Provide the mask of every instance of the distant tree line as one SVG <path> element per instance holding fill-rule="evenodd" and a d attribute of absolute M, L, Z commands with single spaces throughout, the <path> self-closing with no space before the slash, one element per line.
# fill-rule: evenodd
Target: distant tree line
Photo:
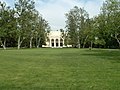
<path fill-rule="evenodd" d="M 88 13 L 84 8 L 80 8 L 76 6 L 67 13 L 65 15 L 67 20 L 66 21 L 66 30 L 61 29 L 60 31 L 62 32 L 62 36 L 65 40 L 65 45 L 72 45 L 72 47 L 83 48 L 87 48 L 89 47 L 90 49 L 94 47 L 99 48 L 120 48 L 120 1 L 118 0 L 106 0 L 102 5 L 100 13 L 96 16 L 92 18 L 90 18 Z M 44 44 L 46 44 L 47 36 L 48 35 L 50 31 L 50 27 L 48 23 L 38 12 L 35 8 L 35 2 L 32 0 L 15 0 L 14 8 L 9 7 L 11 6 L 6 6 L 6 3 L 0 1 L 0 47 L 2 47 L 6 50 L 6 47 L 17 47 L 18 49 L 23 48 L 30 48 L 35 47 L 39 48 L 40 47 Z"/>
<path fill-rule="evenodd" d="M 15 0 L 14 8 L 9 7 L 11 6 L 6 6 L 6 3 L 0 1 L 0 47 L 4 47 L 2 48 L 6 49 L 6 47 L 18 47 L 16 48 L 20 49 L 20 47 L 30 48 L 35 47 L 39 48 L 41 45 L 45 44 L 45 42 L 47 38 L 47 34 L 48 34 L 50 30 L 50 26 L 49 26 L 47 21 L 42 17 L 35 8 L 35 2 L 32 0 Z"/>
<path fill-rule="evenodd" d="M 89 14 L 87 12 L 84 8 L 80 8 L 76 6 L 67 13 L 66 14 L 66 29 L 68 30 L 62 30 L 64 33 L 65 42 L 66 44 L 70 44 L 74 47 L 83 48 L 88 47 L 93 48 L 91 47 L 104 48 L 120 48 L 120 0 L 106 0 L 101 8 L 100 14 L 92 18 L 89 18 Z"/>

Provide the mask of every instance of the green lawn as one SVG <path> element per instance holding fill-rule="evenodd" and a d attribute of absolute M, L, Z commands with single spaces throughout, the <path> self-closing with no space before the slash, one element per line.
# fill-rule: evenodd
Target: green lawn
<path fill-rule="evenodd" d="M 11 50 L 1 50 L 0 48 L 0 90 L 120 90 L 120 50 L 107 50 L 95 49 L 91 51 L 87 49 L 53 49 L 47 48 L 49 49 L 42 48 L 44 49 L 31 49 Z"/>

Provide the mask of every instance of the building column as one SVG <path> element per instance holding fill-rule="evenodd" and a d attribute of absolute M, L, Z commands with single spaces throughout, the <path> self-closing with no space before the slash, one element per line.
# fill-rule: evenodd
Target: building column
<path fill-rule="evenodd" d="M 56 47 L 56 39 L 54 39 L 54 47 Z"/>
<path fill-rule="evenodd" d="M 50 38 L 49 47 L 53 46 L 51 44 L 51 40 Z"/>
<path fill-rule="evenodd" d="M 60 47 L 60 39 L 58 39 L 58 47 Z"/>
<path fill-rule="evenodd" d="M 64 39 L 62 39 L 63 41 L 63 48 L 64 46 Z"/>

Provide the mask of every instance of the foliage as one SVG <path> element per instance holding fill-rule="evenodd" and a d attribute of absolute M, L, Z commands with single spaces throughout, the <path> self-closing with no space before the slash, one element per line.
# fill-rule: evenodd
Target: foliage
<path fill-rule="evenodd" d="M 7 3 L 2 2 L 4 3 L 0 2 L 0 40 L 1 44 L 5 50 L 6 48 L 6 43 L 8 47 L 9 44 L 5 42 L 10 41 L 7 39 L 12 38 L 14 38 L 14 33 L 15 27 L 13 26 L 16 26 L 15 20 L 16 21 L 14 17 L 14 15 L 15 11 L 12 9 L 9 8 L 11 7 L 7 7 L 6 4 Z"/>
<path fill-rule="evenodd" d="M 50 31 L 50 26 L 49 26 L 47 21 L 44 19 L 42 17 L 35 8 L 35 2 L 32 0 L 15 0 L 15 8 L 11 9 L 11 8 L 6 6 L 5 2 L 0 2 L 0 42 L 5 50 L 6 48 L 6 44 L 7 42 L 7 46 L 12 47 L 13 45 L 13 47 L 17 46 L 19 50 L 20 48 L 21 47 L 28 47 L 32 48 L 33 46 L 33 45 L 37 47 L 41 46 L 45 43 L 47 36 L 48 31 Z"/>
<path fill-rule="evenodd" d="M 85 8 L 79 8 L 76 6 L 67 13 L 66 14 L 67 19 L 66 24 L 66 25 L 68 32 L 70 40 L 70 44 L 74 45 L 72 46 L 74 47 L 78 46 L 80 48 L 81 43 L 83 39 L 83 36 L 86 36 L 84 35 L 85 23 L 86 21 L 89 17 L 88 13 L 83 9 Z"/>
<path fill-rule="evenodd" d="M 70 40 L 70 43 L 74 46 L 83 47 L 88 47 L 88 46 L 92 48 L 94 46 L 95 48 L 98 44 L 99 47 L 100 45 L 105 48 L 118 48 L 118 45 L 120 49 L 120 1 L 118 0 L 106 0 L 101 8 L 101 13 L 96 16 L 92 18 L 89 18 L 89 16 L 87 12 L 82 8 L 80 8 L 80 9 L 76 6 L 67 13 L 66 16 L 67 18 L 66 25 L 68 32 L 68 36 Z"/>
<path fill-rule="evenodd" d="M 101 23 L 105 25 L 104 26 L 102 29 L 106 31 L 103 32 L 105 32 L 110 36 L 114 38 L 115 38 L 119 45 L 120 48 L 120 1 L 118 0 L 106 0 L 105 4 L 104 2 L 101 12 L 102 11 L 100 16 L 103 17 L 103 22 Z"/>
<path fill-rule="evenodd" d="M 79 47 L 77 48 L 84 47 L 82 48 L 88 47 L 92 48 L 93 47 L 115 48 L 120 48 L 120 1 L 118 0 L 106 0 L 101 8 L 101 9 L 100 13 L 96 16 L 92 18 L 89 18 L 89 14 L 87 12 L 84 8 L 80 8 L 76 6 L 65 14 L 66 16 L 66 30 L 61 29 L 62 35 L 65 41 L 65 45 L 71 45 L 74 47 Z M 50 27 L 48 22 L 43 18 L 35 8 L 35 2 L 32 0 L 15 0 L 15 8 L 12 8 L 8 6 L 6 6 L 6 3 L 0 1 L 0 47 L 2 46 L 5 50 L 7 46 L 8 47 L 15 47 L 17 46 L 19 50 L 20 48 L 21 47 L 31 47 L 29 48 L 35 47 L 40 48 L 48 39 L 47 35 L 48 36 L 50 31 Z"/>

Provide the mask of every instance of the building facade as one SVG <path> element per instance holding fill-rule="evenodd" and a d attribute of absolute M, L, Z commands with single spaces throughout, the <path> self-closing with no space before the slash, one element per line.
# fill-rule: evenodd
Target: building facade
<path fill-rule="evenodd" d="M 46 45 L 41 46 L 44 47 L 48 47 L 55 48 L 59 48 L 66 47 L 64 43 L 64 38 L 62 38 L 62 33 L 59 31 L 51 31 L 48 36 L 48 40 L 46 40 Z"/>

